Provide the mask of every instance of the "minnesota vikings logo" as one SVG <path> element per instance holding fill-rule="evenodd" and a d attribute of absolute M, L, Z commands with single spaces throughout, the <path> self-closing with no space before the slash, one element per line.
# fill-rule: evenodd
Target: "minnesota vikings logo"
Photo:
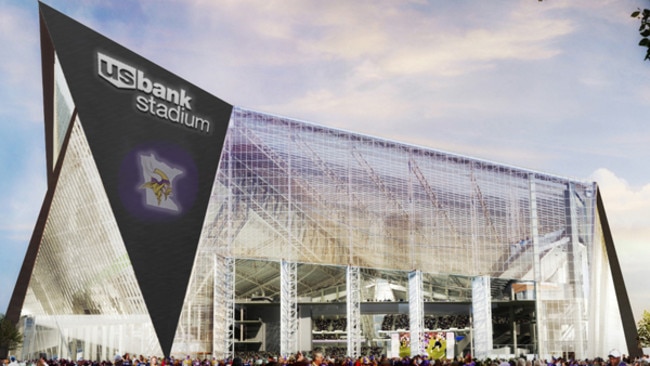
<path fill-rule="evenodd" d="M 179 169 L 171 167 L 165 163 L 160 161 L 152 153 L 148 156 L 144 155 L 140 155 L 140 160 L 142 168 L 143 182 L 139 188 L 146 190 L 146 205 L 174 211 L 179 211 L 179 206 L 174 202 L 173 195 L 173 180 L 184 172 Z"/>
<path fill-rule="evenodd" d="M 162 204 L 160 203 L 163 196 L 166 201 L 172 193 L 172 188 L 171 183 L 168 178 L 166 174 L 162 171 L 157 168 L 152 172 L 157 175 L 161 178 L 159 180 L 154 177 L 152 177 L 150 182 L 147 182 L 142 185 L 141 188 L 145 188 L 152 189 L 157 199 L 158 205 Z"/>

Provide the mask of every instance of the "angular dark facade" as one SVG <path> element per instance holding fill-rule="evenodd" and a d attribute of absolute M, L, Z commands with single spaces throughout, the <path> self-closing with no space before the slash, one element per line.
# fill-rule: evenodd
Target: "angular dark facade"
<path fill-rule="evenodd" d="M 56 79 L 55 62 L 64 76 L 73 105 L 65 116 L 56 108 L 46 108 L 50 192 L 56 188 L 59 172 L 55 169 L 65 155 L 70 133 L 76 123 L 83 130 L 101 181 L 101 187 L 105 192 L 131 262 L 144 301 L 165 354 L 169 354 L 185 295 L 207 206 L 232 108 L 229 104 L 213 96 L 45 5 L 40 3 L 44 76 L 44 100 L 56 100 L 63 83 Z M 21 273 L 21 284 L 29 273 Z M 13 310 L 10 314 L 15 321 L 17 315 Z M 154 195 L 154 203 L 147 202 Z"/>

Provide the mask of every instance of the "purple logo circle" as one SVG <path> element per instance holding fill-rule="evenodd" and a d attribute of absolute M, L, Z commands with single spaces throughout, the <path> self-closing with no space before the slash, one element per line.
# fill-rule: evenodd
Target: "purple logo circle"
<path fill-rule="evenodd" d="M 190 154 L 180 147 L 170 143 L 155 142 L 138 145 L 123 158 L 120 168 L 119 187 L 120 197 L 123 205 L 133 216 L 144 221 L 166 221 L 178 218 L 187 213 L 193 205 L 198 191 L 198 172 Z"/>

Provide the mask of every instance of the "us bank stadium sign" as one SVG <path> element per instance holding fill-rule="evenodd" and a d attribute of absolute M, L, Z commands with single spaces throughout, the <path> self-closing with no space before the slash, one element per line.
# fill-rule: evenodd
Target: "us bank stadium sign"
<path fill-rule="evenodd" d="M 133 90 L 139 93 L 135 98 L 135 108 L 142 113 L 151 115 L 163 121 L 174 123 L 202 133 L 209 134 L 211 126 L 210 121 L 193 113 L 192 108 L 192 98 L 184 88 L 173 88 L 153 79 L 137 68 L 98 51 L 97 56 L 97 72 L 98 76 L 117 88 L 125 90 Z"/>

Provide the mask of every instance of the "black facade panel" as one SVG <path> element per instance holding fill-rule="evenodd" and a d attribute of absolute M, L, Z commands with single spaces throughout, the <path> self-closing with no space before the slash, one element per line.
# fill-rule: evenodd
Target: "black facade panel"
<path fill-rule="evenodd" d="M 230 105 L 47 6 L 40 4 L 40 9 L 77 109 L 79 120 L 86 136 L 142 292 L 163 352 L 169 355 L 186 292 L 207 207 L 232 109 Z"/>
<path fill-rule="evenodd" d="M 599 189 L 596 192 L 597 210 L 600 221 L 605 247 L 613 281 L 626 343 L 630 357 L 642 357 L 642 350 L 638 341 L 638 332 L 635 324 L 630 302 L 627 293 L 620 264 L 617 255 L 602 198 Z"/>

